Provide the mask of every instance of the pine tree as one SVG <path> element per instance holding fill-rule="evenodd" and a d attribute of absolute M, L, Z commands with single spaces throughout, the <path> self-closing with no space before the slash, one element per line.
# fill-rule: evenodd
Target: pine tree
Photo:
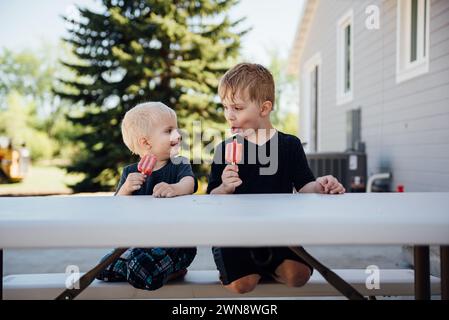
<path fill-rule="evenodd" d="M 238 30 L 243 19 L 232 21 L 226 13 L 238 0 L 102 0 L 103 12 L 78 7 L 79 18 L 63 17 L 69 24 L 68 37 L 64 40 L 71 45 L 78 62 L 61 61 L 75 75 L 74 79 L 60 79 L 55 92 L 62 97 L 83 105 L 81 116 L 71 117 L 71 121 L 83 125 L 85 130 L 78 138 L 84 143 L 86 152 L 78 158 L 68 168 L 68 172 L 81 172 L 85 174 L 85 179 L 73 187 L 75 191 L 111 190 L 117 184 L 120 166 L 136 160 L 123 145 L 119 123 L 125 112 L 137 104 L 146 101 L 161 101 L 174 109 L 178 116 L 180 127 L 186 127 L 192 119 L 223 122 L 223 116 L 217 113 L 218 106 L 216 96 L 219 77 L 230 67 L 231 60 L 237 57 L 240 46 L 240 37 L 249 30 Z"/>

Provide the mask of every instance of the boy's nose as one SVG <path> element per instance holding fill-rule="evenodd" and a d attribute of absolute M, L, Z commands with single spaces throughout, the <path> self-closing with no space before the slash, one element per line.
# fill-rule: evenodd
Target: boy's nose
<path fill-rule="evenodd" d="M 181 136 L 178 130 L 173 130 L 172 136 L 171 139 L 172 140 L 174 141 L 181 140 Z"/>
<path fill-rule="evenodd" d="M 227 111 L 229 112 L 225 113 L 225 118 L 230 121 L 234 121 L 236 119 L 235 114 L 233 111 Z"/>

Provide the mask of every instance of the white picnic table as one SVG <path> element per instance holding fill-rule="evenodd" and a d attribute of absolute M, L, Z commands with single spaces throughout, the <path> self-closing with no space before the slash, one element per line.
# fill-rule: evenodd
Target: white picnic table
<path fill-rule="evenodd" d="M 222 246 L 253 246 L 342 245 L 380 245 L 407 244 L 415 246 L 417 292 L 426 293 L 428 273 L 428 245 L 440 245 L 446 258 L 449 244 L 449 193 L 350 193 L 342 195 L 298 194 L 218 195 L 193 195 L 166 199 L 149 196 L 51 197 L 22 197 L 0 198 L 0 248 L 50 248 L 147 247 L 151 246 L 182 247 L 203 245 Z M 442 270 L 442 296 L 447 297 L 447 279 L 449 270 Z M 448 262 L 442 258 L 442 264 Z"/>

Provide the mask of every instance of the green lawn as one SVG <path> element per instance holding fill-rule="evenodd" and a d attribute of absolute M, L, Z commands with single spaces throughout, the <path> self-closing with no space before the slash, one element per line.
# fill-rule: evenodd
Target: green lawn
<path fill-rule="evenodd" d="M 81 175 L 67 175 L 65 170 L 54 166 L 34 165 L 36 166 L 31 166 L 26 177 L 22 182 L 10 184 L 0 184 L 0 195 L 27 195 L 50 194 L 63 194 L 72 193 L 72 190 L 66 186 L 66 183 L 72 184 L 80 180 Z"/>

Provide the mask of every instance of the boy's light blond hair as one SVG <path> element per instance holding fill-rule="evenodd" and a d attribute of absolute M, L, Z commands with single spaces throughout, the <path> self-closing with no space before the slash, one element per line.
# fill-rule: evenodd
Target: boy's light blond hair
<path fill-rule="evenodd" d="M 218 88 L 218 92 L 221 100 L 228 99 L 234 101 L 236 93 L 242 96 L 260 104 L 264 103 L 266 101 L 270 101 L 274 108 L 275 96 L 275 86 L 273 77 L 269 70 L 260 64 L 246 63 L 240 63 L 235 66 L 226 72 L 220 81 Z"/>
<path fill-rule="evenodd" d="M 131 152 L 137 154 L 139 153 L 139 146 L 138 142 L 140 138 L 144 137 L 148 138 L 151 134 L 152 129 L 162 122 L 164 118 L 176 118 L 176 114 L 173 109 L 160 102 L 148 102 L 139 104 L 126 112 L 122 122 L 121 129 L 124 142 Z"/>

